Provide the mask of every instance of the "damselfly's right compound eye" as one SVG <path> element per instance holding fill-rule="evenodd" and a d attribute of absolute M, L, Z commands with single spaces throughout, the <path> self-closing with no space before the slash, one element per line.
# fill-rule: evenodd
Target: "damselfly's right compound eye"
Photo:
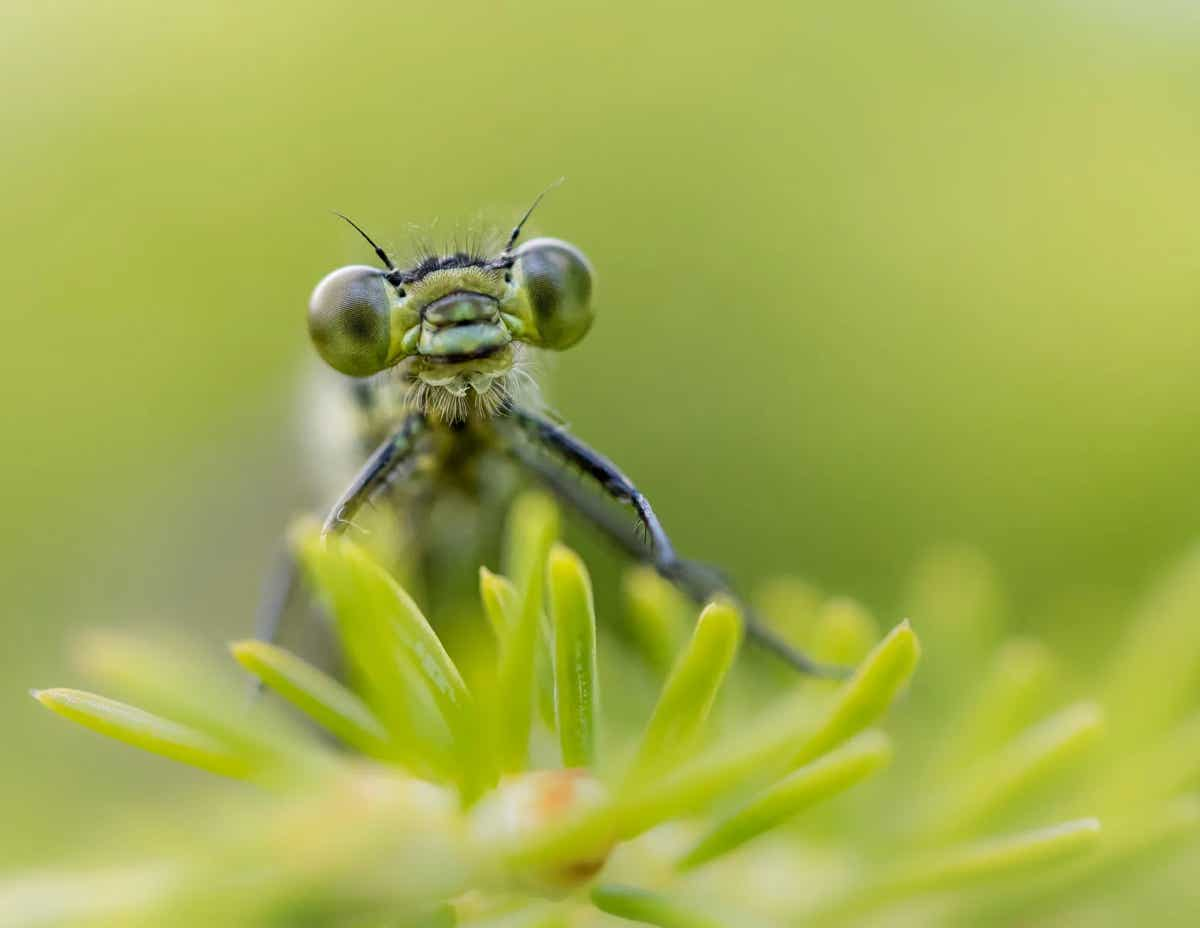
<path fill-rule="evenodd" d="M 316 287 L 310 300 L 308 318 L 310 336 L 319 354 L 333 368 L 352 377 L 366 377 L 382 371 L 387 366 L 391 342 L 391 311 L 394 299 L 392 288 L 383 271 L 367 266 L 356 265 L 340 268 L 327 275 Z"/>

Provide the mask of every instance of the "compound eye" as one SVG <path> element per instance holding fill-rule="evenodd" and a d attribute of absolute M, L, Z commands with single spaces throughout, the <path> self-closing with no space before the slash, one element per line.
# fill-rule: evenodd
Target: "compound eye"
<path fill-rule="evenodd" d="M 386 368 L 390 345 L 390 320 L 392 301 L 389 284 L 381 270 L 367 266 L 347 266 L 334 271 L 321 280 L 314 290 L 309 304 L 308 321 L 310 336 L 319 354 L 334 369 L 353 377 L 367 377 Z"/>
<path fill-rule="evenodd" d="M 532 307 L 541 346 L 557 350 L 569 348 L 580 340 L 590 328 L 594 315 L 591 307 L 592 271 L 589 262 L 580 250 L 565 241 L 549 238 L 539 238 L 522 245 L 516 252 L 516 265 Z"/>

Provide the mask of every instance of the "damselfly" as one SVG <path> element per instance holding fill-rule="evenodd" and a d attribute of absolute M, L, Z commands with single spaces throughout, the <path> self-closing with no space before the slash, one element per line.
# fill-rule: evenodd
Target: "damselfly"
<path fill-rule="evenodd" d="M 374 449 L 326 516 L 324 533 L 344 533 L 365 504 L 381 505 L 410 520 L 416 507 L 428 518 L 414 533 L 429 532 L 430 499 L 449 483 L 477 491 L 492 459 L 508 459 L 543 482 L 556 496 L 637 560 L 646 563 L 697 603 L 722 595 L 733 599 L 743 612 L 748 637 L 805 673 L 840 676 L 842 669 L 820 665 L 784 642 L 714 568 L 680 557 L 646 497 L 611 461 L 582 442 L 552 417 L 520 399 L 519 382 L 528 376 L 523 360 L 531 350 L 562 351 L 582 340 L 593 323 L 591 263 L 577 247 L 556 238 L 538 238 L 517 246 L 523 227 L 542 196 L 537 197 L 496 253 L 431 254 L 403 269 L 353 221 L 342 216 L 373 249 L 383 268 L 355 264 L 333 271 L 317 284 L 308 307 L 309 334 L 322 360 L 345 377 L 364 434 Z M 270 585 L 259 616 L 259 636 L 273 638 L 296 580 L 293 567 Z"/>

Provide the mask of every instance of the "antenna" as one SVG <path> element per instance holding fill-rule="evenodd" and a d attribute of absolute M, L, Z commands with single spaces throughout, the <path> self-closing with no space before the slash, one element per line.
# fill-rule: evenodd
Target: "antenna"
<path fill-rule="evenodd" d="M 337 211 L 332 211 L 332 213 L 345 221 L 355 229 L 372 247 L 379 258 L 390 271 L 395 271 L 396 267 L 383 249 L 372 240 L 363 229 L 356 224 L 353 220 Z"/>
<path fill-rule="evenodd" d="M 516 242 L 520 234 L 525 223 L 540 203 L 546 194 L 559 186 L 565 181 L 566 177 L 561 177 L 548 186 L 538 195 L 513 229 L 504 249 L 504 253 L 507 254 Z"/>

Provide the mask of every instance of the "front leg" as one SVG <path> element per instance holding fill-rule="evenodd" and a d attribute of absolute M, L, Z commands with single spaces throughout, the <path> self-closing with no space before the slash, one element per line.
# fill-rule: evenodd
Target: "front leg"
<path fill-rule="evenodd" d="M 341 533 L 351 524 L 355 513 L 376 493 L 384 489 L 394 481 L 403 467 L 412 463 L 414 450 L 426 426 L 425 418 L 417 413 L 406 418 L 399 429 L 374 451 L 351 485 L 335 504 L 325 521 L 321 534 Z M 295 554 L 285 542 L 282 546 L 276 563 L 269 574 L 261 596 L 255 624 L 255 638 L 272 643 L 278 640 L 285 615 L 300 586 L 300 573 Z"/>
<path fill-rule="evenodd" d="M 392 483 L 406 467 L 411 469 L 419 440 L 427 430 L 428 422 L 423 413 L 412 413 L 407 416 L 398 430 L 378 446 L 347 489 L 333 506 L 323 525 L 322 535 L 343 533 L 351 524 L 354 517 L 363 505 Z"/>
<path fill-rule="evenodd" d="M 699 563 L 679 558 L 648 500 L 613 463 L 556 424 L 529 411 L 514 407 L 509 410 L 509 421 L 531 442 L 560 460 L 581 470 L 596 481 L 609 496 L 631 508 L 647 535 L 648 545 L 638 545 L 611 519 L 598 515 L 597 510 L 522 451 L 520 447 L 510 442 L 507 449 L 518 461 L 534 470 L 558 495 L 576 508 L 633 555 L 651 562 L 657 571 L 695 601 L 702 603 L 717 595 L 727 596 L 734 601 L 742 612 L 748 637 L 784 660 L 802 673 L 837 678 L 847 675 L 847 669 L 819 663 L 790 646 L 771 630 L 716 570 Z"/>

